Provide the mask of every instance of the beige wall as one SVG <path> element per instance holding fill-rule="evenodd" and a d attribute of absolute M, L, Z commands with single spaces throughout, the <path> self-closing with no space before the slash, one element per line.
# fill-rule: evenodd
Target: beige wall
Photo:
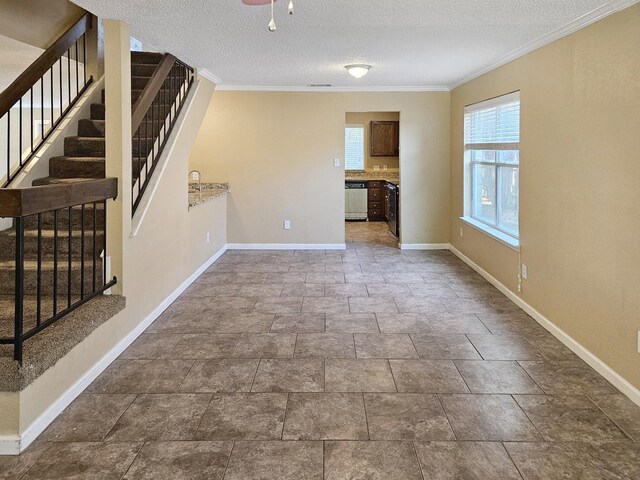
<path fill-rule="evenodd" d="M 123 249 L 125 259 L 122 284 L 127 301 L 125 309 L 100 327 L 30 386 L 19 394 L 0 396 L 0 406 L 9 405 L 19 396 L 19 404 L 15 402 L 15 408 L 19 408 L 19 425 L 21 433 L 56 399 L 64 392 L 94 364 L 129 334 L 190 276 L 226 244 L 226 220 L 227 198 L 223 196 L 188 210 L 188 156 L 198 128 L 214 88 L 207 80 L 201 80 L 194 95 L 193 102 L 181 112 L 185 117 L 172 150 L 170 141 L 166 148 L 171 152 L 166 169 L 138 234 L 131 239 L 127 233 Z M 14 433 L 15 416 L 0 422 L 0 435 Z M 210 243 L 206 243 L 206 232 L 210 232 Z M 117 235 L 116 231 L 110 231 L 110 235 Z"/>
<path fill-rule="evenodd" d="M 299 243 L 322 244 L 344 243 L 344 168 L 333 166 L 333 158 L 344 159 L 344 127 L 346 112 L 389 111 L 400 112 L 401 176 L 401 219 L 403 243 L 447 243 L 449 239 L 449 92 L 407 93 L 315 93 L 218 91 L 214 95 L 199 133 L 190 160 L 190 167 L 201 170 L 204 180 L 229 182 L 231 187 L 228 219 L 229 243 Z M 292 220 L 292 230 L 284 232 L 282 223 L 285 219 Z"/>
<path fill-rule="evenodd" d="M 373 157 L 370 155 L 371 151 L 370 146 L 371 138 L 371 127 L 370 125 L 372 121 L 399 121 L 399 112 L 352 112 L 345 115 L 345 124 L 360 124 L 364 125 L 365 169 L 370 170 L 374 169 L 374 165 L 378 165 L 381 169 L 385 164 L 390 169 L 399 169 L 399 157 Z"/>
<path fill-rule="evenodd" d="M 188 159 L 199 127 L 205 114 L 215 87 L 212 83 L 202 79 L 195 83 L 164 151 L 166 168 L 158 167 L 155 173 L 157 189 L 136 235 L 132 236 L 131 205 L 129 192 L 131 156 L 118 151 L 117 144 L 130 142 L 130 129 L 108 126 L 118 112 L 126 111 L 130 122 L 130 88 L 121 90 L 122 85 L 129 76 L 128 68 L 129 60 L 128 27 L 116 21 L 107 21 L 105 25 L 107 65 L 115 66 L 119 55 L 124 71 L 109 67 L 106 78 L 110 112 L 107 121 L 108 140 L 107 147 L 107 171 L 119 175 L 119 196 L 117 201 L 109 203 L 109 255 L 112 259 L 112 266 L 119 277 L 118 286 L 127 300 L 126 308 L 101 326 L 55 365 L 20 393 L 0 395 L 0 409 L 7 409 L 7 415 L 0 416 L 0 436 L 22 434 L 55 401 L 103 357 L 134 331 L 146 319 L 153 318 L 162 304 L 226 244 L 226 220 L 227 198 L 223 196 L 188 210 Z M 120 169 L 110 164 L 118 162 L 122 164 Z M 207 232 L 211 238 L 207 244 Z"/>
<path fill-rule="evenodd" d="M 71 26 L 85 10 L 67 0 L 0 0 L 0 34 L 40 48 L 46 49 L 56 37 Z M 31 28 L 24 28 L 26 21 Z"/>
<path fill-rule="evenodd" d="M 464 224 L 457 218 L 463 213 L 463 110 L 465 105 L 516 90 L 521 90 L 521 141 L 520 212 L 522 262 L 529 266 L 529 279 L 523 283 L 522 298 L 635 386 L 640 388 L 640 355 L 637 351 L 637 333 L 640 328 L 640 217 L 638 211 L 640 202 L 640 5 L 635 5 L 453 90 L 451 97 L 451 178 L 452 200 L 451 239 L 457 248 L 515 292 L 519 267 L 518 253 L 469 227 L 464 227 L 464 236 L 460 238 L 457 230 Z"/>

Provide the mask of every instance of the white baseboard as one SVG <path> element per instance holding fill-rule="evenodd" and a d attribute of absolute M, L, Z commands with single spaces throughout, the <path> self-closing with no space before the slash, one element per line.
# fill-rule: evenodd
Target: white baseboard
<path fill-rule="evenodd" d="M 453 246 L 449 250 L 477 272 L 529 315 L 533 318 L 543 327 L 607 380 L 622 393 L 628 397 L 631 401 L 640 406 L 640 391 L 577 341 L 557 326 L 542 314 L 490 274 Z"/>
<path fill-rule="evenodd" d="M 449 250 L 451 245 L 447 243 L 433 244 L 404 244 L 400 243 L 399 246 L 401 250 Z"/>
<path fill-rule="evenodd" d="M 235 244 L 228 244 L 227 246 L 229 250 L 345 250 L 347 245 L 343 243 L 339 244 L 268 244 L 251 244 L 237 243 Z"/>
<path fill-rule="evenodd" d="M 0 437 L 0 455 L 16 455 L 25 450 L 73 400 L 125 350 L 141 334 L 210 266 L 227 250 L 227 245 L 225 245 L 211 257 L 166 298 L 140 323 L 124 338 L 96 363 L 91 367 L 48 408 L 35 420 L 29 425 L 21 435 Z"/>

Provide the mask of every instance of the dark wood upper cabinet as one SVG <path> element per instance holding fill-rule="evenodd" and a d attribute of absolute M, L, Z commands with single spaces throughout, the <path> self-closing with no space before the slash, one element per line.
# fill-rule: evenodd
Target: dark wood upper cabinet
<path fill-rule="evenodd" d="M 370 139 L 370 157 L 394 157 L 399 156 L 399 121 L 372 121 L 370 125 L 371 126 Z"/>

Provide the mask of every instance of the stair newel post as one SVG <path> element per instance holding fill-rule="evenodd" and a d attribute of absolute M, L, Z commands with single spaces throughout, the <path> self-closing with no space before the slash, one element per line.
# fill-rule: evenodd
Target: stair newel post
<path fill-rule="evenodd" d="M 14 359 L 21 364 L 23 355 L 23 347 L 24 293 L 24 217 L 16 217 L 16 235 L 15 268 L 15 321 L 14 344 Z"/>
<path fill-rule="evenodd" d="M 90 28 L 86 32 L 83 42 L 85 52 L 83 55 L 85 58 L 85 76 L 96 79 L 102 78 L 105 72 L 104 63 L 104 33 L 102 20 L 92 15 Z"/>
<path fill-rule="evenodd" d="M 127 276 L 125 272 L 127 251 L 130 244 L 129 237 L 132 230 L 132 167 L 134 159 L 132 153 L 131 69 L 130 30 L 129 25 L 117 20 L 104 20 L 105 100 L 106 176 L 118 178 L 119 191 L 116 200 L 107 202 L 105 212 L 106 220 L 104 265 L 109 268 L 105 280 L 117 277 L 119 282 L 112 289 L 112 293 L 118 295 L 125 294 Z"/>

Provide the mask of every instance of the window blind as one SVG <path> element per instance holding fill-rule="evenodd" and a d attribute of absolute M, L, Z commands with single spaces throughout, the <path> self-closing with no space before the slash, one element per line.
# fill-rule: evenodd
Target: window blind
<path fill-rule="evenodd" d="M 519 150 L 520 130 L 520 105 L 519 92 L 470 106 L 465 108 L 465 149 L 470 150 Z"/>
<path fill-rule="evenodd" d="M 345 128 L 345 160 L 344 164 L 346 170 L 364 170 L 364 125 L 347 125 Z"/>

